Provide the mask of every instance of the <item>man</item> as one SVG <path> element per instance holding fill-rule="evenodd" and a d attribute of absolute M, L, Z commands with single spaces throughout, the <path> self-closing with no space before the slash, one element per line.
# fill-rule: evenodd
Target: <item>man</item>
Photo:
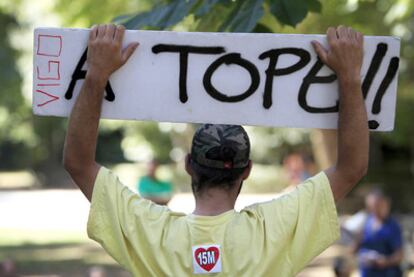
<path fill-rule="evenodd" d="M 156 175 L 159 165 L 157 160 L 151 160 L 148 164 L 148 170 L 146 175 L 140 178 L 137 184 L 137 189 L 141 197 L 152 201 L 157 204 L 162 205 L 167 205 L 171 198 L 173 189 L 171 183 L 167 181 L 163 181 L 159 179 Z"/>
<path fill-rule="evenodd" d="M 366 205 L 369 215 L 366 221 L 362 232 L 362 236 L 355 250 L 358 251 L 358 258 L 362 277 L 380 277 L 384 276 L 391 277 L 398 277 L 403 276 L 400 267 L 403 258 L 402 241 L 402 233 L 399 225 L 390 215 L 390 199 L 377 189 L 370 192 L 366 198 Z"/>
<path fill-rule="evenodd" d="M 101 106 L 105 85 L 110 75 L 124 64 L 133 53 L 138 43 L 131 44 L 124 50 L 120 49 L 125 28 L 111 25 L 100 25 L 91 29 L 88 45 L 88 70 L 79 96 L 70 116 L 64 151 L 64 165 L 84 194 L 92 202 L 88 224 L 88 235 L 101 244 L 119 263 L 136 276 L 186 276 L 202 273 L 215 273 L 219 276 L 294 276 L 311 260 L 339 237 L 335 202 L 345 196 L 366 172 L 368 161 L 368 138 L 367 117 L 361 90 L 360 72 L 363 56 L 363 38 L 361 34 L 343 26 L 328 29 L 327 35 L 329 51 L 317 42 L 313 42 L 314 48 L 323 62 L 337 73 L 340 92 L 338 144 L 338 159 L 336 165 L 306 181 L 292 192 L 270 202 L 254 205 L 239 212 L 234 211 L 234 205 L 244 180 L 248 178 L 253 163 L 249 160 L 250 144 L 246 132 L 239 126 L 206 124 L 200 127 L 194 136 L 191 152 L 186 159 L 186 170 L 191 177 L 196 204 L 194 212 L 189 215 L 172 212 L 168 208 L 140 198 L 122 185 L 114 173 L 95 162 L 95 152 Z"/>
<path fill-rule="evenodd" d="M 312 176 L 311 172 L 314 172 L 315 165 L 312 157 L 303 153 L 298 153 L 294 152 L 287 155 L 283 160 L 283 168 L 288 176 L 289 184 L 288 188 L 292 188 L 301 183 L 307 179 Z"/>

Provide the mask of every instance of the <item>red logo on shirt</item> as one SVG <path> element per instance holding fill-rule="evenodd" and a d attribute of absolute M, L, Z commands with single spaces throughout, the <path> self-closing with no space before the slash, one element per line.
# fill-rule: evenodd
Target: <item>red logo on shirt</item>
<path fill-rule="evenodd" d="M 194 253 L 195 259 L 199 266 L 203 268 L 204 270 L 209 271 L 214 268 L 214 267 L 219 259 L 219 249 L 213 246 L 206 249 L 202 247 L 195 249 Z"/>

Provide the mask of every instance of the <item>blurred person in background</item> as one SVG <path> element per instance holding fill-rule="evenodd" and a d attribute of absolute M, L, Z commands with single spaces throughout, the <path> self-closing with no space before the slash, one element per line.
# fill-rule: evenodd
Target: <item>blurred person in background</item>
<path fill-rule="evenodd" d="M 284 190 L 285 193 L 292 191 L 295 187 L 303 182 L 317 173 L 317 168 L 312 156 L 308 154 L 294 152 L 287 155 L 283 160 L 283 168 L 287 177 L 289 184 Z"/>
<path fill-rule="evenodd" d="M 400 265 L 403 258 L 402 239 L 402 232 L 400 226 L 395 219 L 390 216 L 390 211 L 391 203 L 389 198 L 384 195 L 382 191 L 378 189 L 373 189 L 366 197 L 366 205 L 368 216 L 365 222 L 360 239 L 354 249 L 358 256 L 358 261 L 362 277 L 397 277 L 402 276 L 402 272 Z"/>
<path fill-rule="evenodd" d="M 145 176 L 141 177 L 137 184 L 137 190 L 141 196 L 146 199 L 150 200 L 157 204 L 162 205 L 166 205 L 170 200 L 172 196 L 173 188 L 171 182 L 161 180 L 157 178 L 157 171 L 159 167 L 159 162 L 156 160 L 151 160 L 148 165 L 147 173 Z"/>
<path fill-rule="evenodd" d="M 297 153 L 292 153 L 288 155 L 283 159 L 283 167 L 288 176 L 289 181 L 289 185 L 295 185 L 299 184 L 310 177 L 309 173 L 305 170 L 305 165 L 304 160 L 301 154 Z"/>

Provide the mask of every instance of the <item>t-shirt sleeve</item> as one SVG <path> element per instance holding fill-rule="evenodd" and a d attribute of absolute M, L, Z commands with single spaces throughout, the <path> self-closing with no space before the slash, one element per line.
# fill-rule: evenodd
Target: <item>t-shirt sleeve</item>
<path fill-rule="evenodd" d="M 154 243 L 162 237 L 161 233 L 169 217 L 169 212 L 168 208 L 162 206 L 156 205 L 150 201 L 141 198 L 121 183 L 116 175 L 104 167 L 101 167 L 96 179 L 94 186 L 87 226 L 88 236 L 102 245 L 107 252 L 120 264 L 134 274 L 135 268 L 151 268 L 153 261 L 151 255 L 153 251 L 149 241 Z"/>
<path fill-rule="evenodd" d="M 285 251 L 292 268 L 292 275 L 295 275 L 314 258 L 339 238 L 339 227 L 335 203 L 328 178 L 323 171 L 298 186 L 291 192 L 269 202 L 257 205 L 256 209 L 260 216 L 263 216 L 265 222 L 267 235 L 269 239 L 269 243 L 281 243 L 281 237 L 286 245 Z"/>

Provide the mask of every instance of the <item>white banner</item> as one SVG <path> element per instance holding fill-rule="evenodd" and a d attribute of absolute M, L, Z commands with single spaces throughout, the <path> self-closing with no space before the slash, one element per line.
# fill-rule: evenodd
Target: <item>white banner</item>
<path fill-rule="evenodd" d="M 141 45 L 125 65 L 111 76 L 106 88 L 102 112 L 102 118 L 164 121 L 172 122 L 218 123 L 249 125 L 278 126 L 333 129 L 337 127 L 338 105 L 338 87 L 335 74 L 318 60 L 310 42 L 315 39 L 326 45 L 325 35 L 222 33 L 199 33 L 156 31 L 128 31 L 125 36 L 124 45 L 137 40 Z M 33 110 L 36 115 L 68 116 L 81 87 L 87 69 L 86 50 L 88 35 L 88 29 L 37 28 L 34 33 Z M 368 113 L 370 130 L 391 131 L 394 125 L 400 42 L 399 38 L 366 36 L 364 46 L 364 61 L 362 70 L 363 92 Z"/>

